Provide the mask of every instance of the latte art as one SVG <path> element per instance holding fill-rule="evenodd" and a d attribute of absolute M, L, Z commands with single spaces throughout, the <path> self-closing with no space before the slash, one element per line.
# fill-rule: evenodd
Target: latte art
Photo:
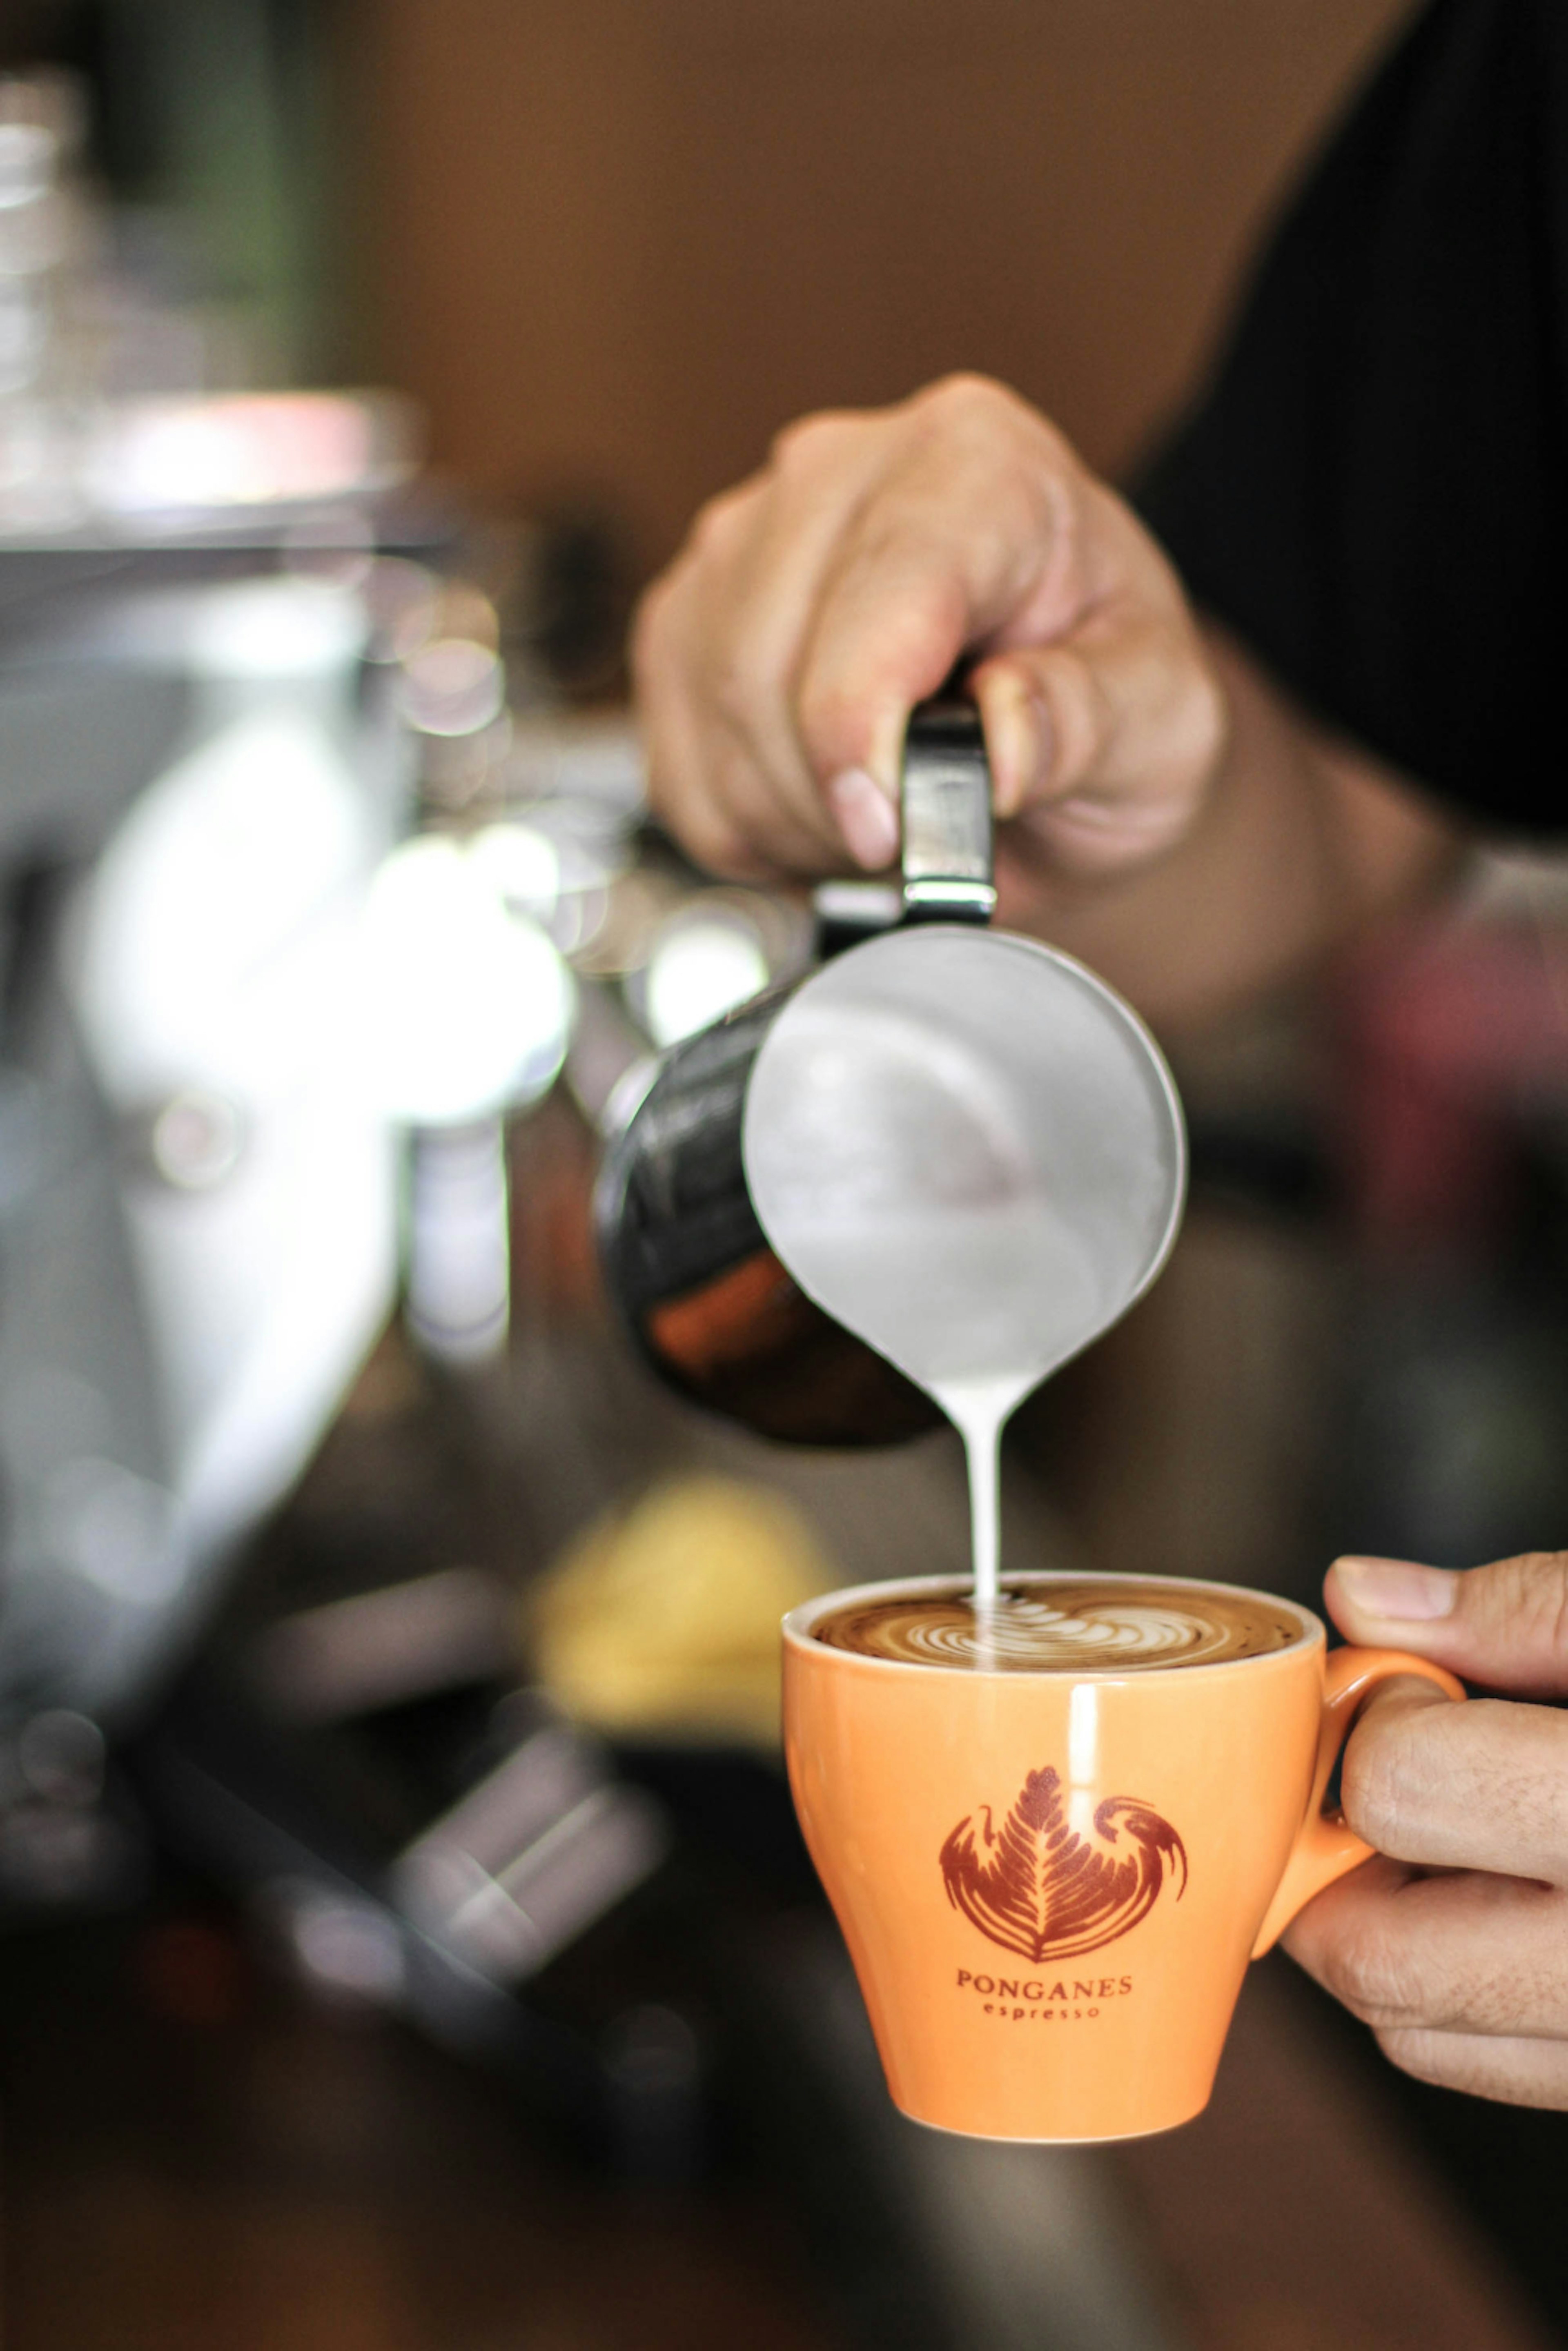
<path fill-rule="evenodd" d="M 830 1614 L 814 1627 L 814 1637 L 827 1646 L 895 1663 L 1004 1672 L 1132 1671 L 1224 1663 L 1284 1648 L 1299 1638 L 1303 1628 L 1292 1616 L 1251 1595 L 1145 1583 L 1063 1580 L 1005 1588 L 996 1608 L 978 1613 L 968 1592 L 865 1599 Z"/>

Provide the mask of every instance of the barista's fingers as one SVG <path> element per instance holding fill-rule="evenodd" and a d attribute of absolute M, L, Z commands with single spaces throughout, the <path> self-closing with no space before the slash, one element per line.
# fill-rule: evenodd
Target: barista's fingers
<path fill-rule="evenodd" d="M 722 747 L 698 724 L 694 702 L 680 668 L 660 651 L 662 615 L 658 607 L 645 601 L 639 620 L 634 656 L 650 804 L 666 820 L 700 867 L 733 881 L 770 879 L 775 868 L 736 811 L 717 769 Z"/>
<path fill-rule="evenodd" d="M 1413 1696 L 1366 1708 L 1347 1740 L 1342 1771 L 1342 1794 L 1346 1822 L 1378 1852 L 1402 1861 L 1434 1866 L 1474 1869 L 1568 1886 L 1568 1714 L 1538 1706 L 1494 1700 L 1421 1702 Z"/>
<path fill-rule="evenodd" d="M 1000 784 L 1037 852 L 1063 872 L 1087 877 L 1138 864 L 1175 844 L 1191 825 L 1218 760 L 1225 730 L 1224 704 L 1208 673 L 1176 662 L 1152 631 L 1139 626 L 1121 643 L 1101 622 L 1061 646 L 988 664 L 974 682 Z"/>
<path fill-rule="evenodd" d="M 1402 1561 L 1354 1557 L 1337 1560 L 1324 1583 L 1325 1602 L 1341 1629 L 1353 1641 L 1416 1650 L 1469 1680 L 1517 1696 L 1568 1697 L 1568 1552 L 1531 1552 L 1463 1573 Z"/>
<path fill-rule="evenodd" d="M 1424 2082 L 1501 2102 L 1550 2109 L 1568 2109 L 1568 2043 L 1559 2040 L 1490 2037 L 1397 2029 L 1376 2035 L 1385 2055 L 1405 2072 Z"/>
<path fill-rule="evenodd" d="M 1227 731 L 1227 704 L 1218 675 L 1173 580 L 1166 598 L 1147 575 L 1160 561 L 1151 551 L 1136 593 L 1120 594 L 1094 609 L 1059 643 L 998 653 L 977 669 L 971 684 L 985 717 L 1000 814 L 1017 814 L 1034 848 L 1064 872 L 1087 876 L 1139 863 L 1174 843 L 1189 826 L 1219 765 Z"/>
<path fill-rule="evenodd" d="M 689 559 L 685 556 L 643 596 L 634 618 L 629 650 L 638 710 L 650 806 L 669 824 L 698 863 L 730 879 L 749 879 L 758 852 L 727 814 L 711 775 L 712 744 L 699 722 L 689 675 L 688 646 L 694 635 L 698 593 Z"/>
<path fill-rule="evenodd" d="M 886 862 L 862 855 L 862 838 L 821 786 L 797 723 L 797 682 L 830 571 L 876 497 L 894 455 L 891 422 L 875 413 L 868 415 L 825 413 L 800 420 L 778 434 L 749 526 L 728 565 L 707 573 L 708 601 L 695 681 L 705 705 L 733 747 L 732 798 L 742 820 L 758 829 L 795 871 L 843 868 L 845 841 L 862 862 Z M 879 844 L 890 856 L 897 843 L 884 830 Z"/>
<path fill-rule="evenodd" d="M 643 600 L 632 633 L 632 668 L 643 717 L 651 801 L 700 862 L 732 875 L 842 869 L 845 845 L 805 758 L 794 726 L 790 688 L 824 564 L 885 460 L 872 418 L 819 416 L 779 435 L 767 471 L 708 503 L 697 517 L 681 555 Z"/>
<path fill-rule="evenodd" d="M 1350 2011 L 1381 2034 L 1437 2032 L 1500 2036 L 1535 2035 L 1568 2041 L 1568 1894 L 1535 1882 L 1475 1872 L 1425 1876 L 1404 1864 L 1375 1858 L 1316 1897 L 1292 1924 L 1284 1939 L 1292 1957 Z"/>
<path fill-rule="evenodd" d="M 911 707 L 939 689 L 965 648 L 967 599 L 949 557 L 937 544 L 913 537 L 857 554 L 847 574 L 831 588 L 806 649 L 795 697 L 798 728 L 825 800 L 829 806 L 862 805 L 870 818 L 874 794 L 888 810 L 881 831 L 889 859 L 897 846 L 896 810 L 903 741 Z"/>
<path fill-rule="evenodd" d="M 795 691 L 796 721 L 811 766 L 824 790 L 846 771 L 866 776 L 892 804 L 896 795 L 900 750 L 909 709 L 941 686 L 962 655 L 1013 642 L 1041 643 L 1062 634 L 1082 616 L 1099 588 L 1101 556 L 1089 530 L 1091 479 L 1057 431 L 1013 393 L 979 378 L 957 377 L 927 389 L 899 410 L 887 467 L 832 554 L 803 652 Z"/>

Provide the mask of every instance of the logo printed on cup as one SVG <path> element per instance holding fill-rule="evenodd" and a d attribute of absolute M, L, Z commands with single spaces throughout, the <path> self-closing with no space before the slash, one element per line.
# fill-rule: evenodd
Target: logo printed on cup
<path fill-rule="evenodd" d="M 1086 1953 L 1124 1937 L 1148 1914 L 1180 1865 L 1177 1901 L 1186 1890 L 1188 1861 L 1181 1836 L 1165 1818 L 1139 1798 L 1107 1797 L 1094 1810 L 1092 1840 L 1070 1828 L 1059 1773 L 1049 1765 L 1030 1771 L 998 1832 L 989 1804 L 977 1807 L 982 1819 L 977 1844 L 975 1813 L 965 1814 L 942 1845 L 939 1861 L 948 1901 L 991 1941 L 1035 1964 Z"/>

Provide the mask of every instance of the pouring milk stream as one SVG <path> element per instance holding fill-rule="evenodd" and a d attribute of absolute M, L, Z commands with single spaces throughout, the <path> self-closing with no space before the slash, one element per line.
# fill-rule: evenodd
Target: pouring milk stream
<path fill-rule="evenodd" d="M 1176 1090 L 1155 1044 L 1132 1009 L 1080 964 L 1030 939 L 975 927 L 927 922 L 880 935 L 839 956 L 800 985 L 763 1041 L 750 1078 L 741 1134 L 747 1184 L 768 1241 L 803 1291 L 928 1392 L 959 1430 L 968 1460 L 977 1605 L 994 1606 L 999 1593 L 998 1458 L 1002 1426 L 1026 1395 L 1119 1319 L 1156 1277 L 1176 1238 L 1185 1194 L 1185 1137 Z"/>

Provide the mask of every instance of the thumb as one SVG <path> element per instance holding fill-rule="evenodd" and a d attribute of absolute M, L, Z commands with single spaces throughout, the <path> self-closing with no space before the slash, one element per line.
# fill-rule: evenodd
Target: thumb
<path fill-rule="evenodd" d="M 1412 1650 L 1484 1687 L 1523 1697 L 1568 1697 L 1568 1552 L 1531 1552 L 1468 1571 L 1449 1571 L 1407 1562 L 1361 1557 L 1336 1560 L 1324 1583 L 1325 1602 L 1337 1625 L 1352 1641 Z"/>
<path fill-rule="evenodd" d="M 1228 716 L 1220 684 L 1184 611 L 1145 611 L 1124 599 L 1098 608 L 1052 643 L 995 652 L 974 670 L 969 684 L 982 713 L 991 756 L 998 816 L 1018 815 L 1054 863 L 1066 873 L 1091 876 L 1138 864 L 1174 843 L 1191 824 L 1218 765 Z"/>

